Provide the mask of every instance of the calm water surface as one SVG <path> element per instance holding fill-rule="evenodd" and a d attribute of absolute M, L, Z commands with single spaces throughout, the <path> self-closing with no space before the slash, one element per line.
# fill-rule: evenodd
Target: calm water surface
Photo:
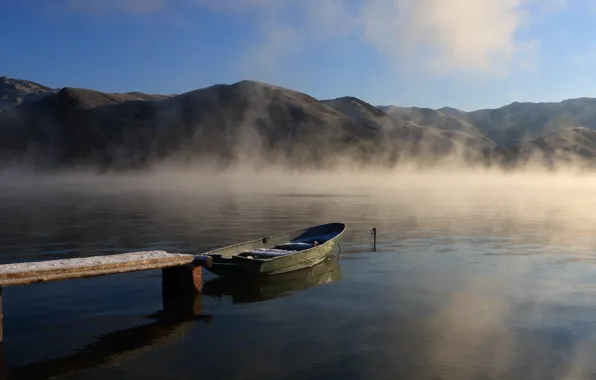
<path fill-rule="evenodd" d="M 9 288 L 4 289 L 4 356 L 7 378 L 26 379 L 329 379 L 581 379 L 596 376 L 596 211 L 595 187 L 579 187 L 552 190 L 530 185 L 524 187 L 444 186 L 440 182 L 430 186 L 405 184 L 389 189 L 365 189 L 317 192 L 286 188 L 264 191 L 232 191 L 208 192 L 152 188 L 124 190 L 73 185 L 67 188 L 4 187 L 0 201 L 0 259 L 2 263 L 84 256 L 147 249 L 194 253 L 276 232 L 332 221 L 348 223 L 339 258 L 305 273 L 262 284 L 235 285 L 204 274 L 204 293 L 192 299 L 179 300 L 171 311 L 162 300 L 160 270 Z M 369 231 L 374 226 L 379 230 L 377 252 L 370 252 Z"/>

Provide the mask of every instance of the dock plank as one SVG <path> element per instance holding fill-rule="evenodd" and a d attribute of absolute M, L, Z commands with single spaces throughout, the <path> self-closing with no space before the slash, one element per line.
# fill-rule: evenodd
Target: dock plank
<path fill-rule="evenodd" d="M 172 253 L 157 250 L 155 251 L 143 251 L 120 254 L 33 262 L 16 263 L 0 265 L 0 286 L 22 285 L 40 282 L 80 278 L 136 271 L 173 267 L 189 264 L 195 260 L 195 255 Z"/>

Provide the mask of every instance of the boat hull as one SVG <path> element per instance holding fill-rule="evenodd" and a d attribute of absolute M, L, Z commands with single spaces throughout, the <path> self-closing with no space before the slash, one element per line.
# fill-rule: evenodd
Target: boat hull
<path fill-rule="evenodd" d="M 219 276 L 230 277 L 253 277 L 277 275 L 311 267 L 322 262 L 330 255 L 338 250 L 341 236 L 345 229 L 345 225 L 338 223 L 333 223 L 273 236 L 205 253 L 213 258 L 213 264 L 207 270 Z M 309 249 L 267 260 L 257 260 L 236 255 L 242 251 L 260 248 L 270 248 L 279 244 L 302 239 L 322 234 L 326 231 L 332 231 L 338 233 L 330 239 Z"/>

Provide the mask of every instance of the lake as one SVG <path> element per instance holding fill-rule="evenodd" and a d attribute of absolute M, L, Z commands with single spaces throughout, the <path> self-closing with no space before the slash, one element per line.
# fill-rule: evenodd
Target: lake
<path fill-rule="evenodd" d="M 232 284 L 204 272 L 204 292 L 166 314 L 161 292 L 160 270 L 5 288 L 3 357 L 7 378 L 24 379 L 312 379 L 584 379 L 596 375 L 596 260 L 596 181 L 589 177 L 545 175 L 463 175 L 433 174 L 358 175 L 254 178 L 244 184 L 241 180 L 216 181 L 205 174 L 195 178 L 78 178 L 0 180 L 0 259 L 2 263 L 63 258 L 151 249 L 196 253 L 278 232 L 336 220 L 348 224 L 338 257 L 303 273 L 262 284 Z M 377 252 L 370 250 L 370 229 L 378 228 Z"/>

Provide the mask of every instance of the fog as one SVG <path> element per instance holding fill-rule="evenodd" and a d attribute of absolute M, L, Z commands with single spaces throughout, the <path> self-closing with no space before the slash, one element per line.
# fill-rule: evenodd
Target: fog
<path fill-rule="evenodd" d="M 196 359 L 200 357 L 200 371 L 219 377 L 290 377 L 446 379 L 469 380 L 482 378 L 565 379 L 585 378 L 594 374 L 596 271 L 596 170 L 579 138 L 558 151 L 509 141 L 518 151 L 457 131 L 428 128 L 368 115 L 360 123 L 305 95 L 263 84 L 245 84 L 230 88 L 216 86 L 155 102 L 108 102 L 102 94 L 83 91 L 65 93 L 55 110 L 51 103 L 4 111 L 0 118 L 0 250 L 3 260 L 42 260 L 146 247 L 193 252 L 307 225 L 335 221 L 348 223 L 341 259 L 342 282 L 308 290 L 308 296 L 221 309 L 205 300 L 205 307 L 218 323 L 202 331 L 195 325 L 157 354 L 121 360 L 105 377 L 136 374 L 180 378 L 197 376 Z M 536 48 L 532 37 L 513 38 L 532 21 L 519 0 L 492 1 L 458 0 L 454 2 L 426 0 L 409 1 L 371 0 L 350 7 L 347 2 L 218 1 L 200 1 L 216 8 L 250 10 L 259 22 L 257 40 L 237 63 L 250 78 L 283 78 L 284 61 L 311 45 L 353 33 L 399 71 L 420 76 L 467 73 L 506 74 L 513 66 L 527 66 Z M 144 300 L 154 279 L 137 277 L 109 292 L 92 282 L 69 288 L 38 287 L 12 302 L 7 291 L 7 330 L 12 358 L 23 363 L 76 350 L 76 330 L 99 336 L 95 331 L 128 322 L 155 305 Z M 168 1 L 123 2 L 103 1 L 91 6 L 137 12 L 167 11 Z M 396 92 L 415 97 L 426 80 L 413 81 L 415 90 L 400 82 Z M 378 252 L 368 252 L 369 228 L 378 228 Z M 11 321 L 40 321 L 31 330 Z M 391 86 L 391 77 L 368 88 Z M 33 347 L 27 344 L 41 330 Z M 69 303 L 76 308 L 56 311 Z M 55 345 L 50 354 L 40 348 Z M 221 365 L 231 358 L 235 365 Z"/>
<path fill-rule="evenodd" d="M 551 326 L 573 327 L 578 323 L 594 321 L 589 306 L 596 290 L 591 281 L 596 274 L 594 251 L 596 244 L 596 172 L 572 157 L 559 157 L 551 162 L 536 154 L 528 154 L 523 161 L 510 166 L 483 161 L 456 144 L 450 154 L 427 158 L 403 156 L 390 166 L 391 147 L 367 161 L 351 150 L 328 156 L 320 165 L 296 165 L 283 157 L 255 154 L 261 141 L 249 127 L 242 132 L 235 162 L 225 164 L 205 157 L 190 160 L 179 156 L 162 160 L 142 170 L 116 170 L 99 172 L 83 165 L 48 171 L 26 162 L 4 167 L 0 174 L 0 209 L 3 215 L 3 247 L 17 258 L 47 258 L 49 246 L 84 254 L 112 247 L 153 245 L 158 241 L 181 241 L 193 248 L 209 244 L 213 247 L 320 222 L 338 221 L 348 223 L 345 257 L 360 256 L 368 242 L 368 229 L 378 227 L 379 251 L 355 270 L 343 273 L 348 284 L 364 272 L 369 282 L 360 286 L 367 291 L 378 283 L 385 303 L 389 302 L 393 314 L 383 327 L 391 340 L 381 345 L 389 360 L 414 356 L 410 363 L 425 363 L 442 378 L 454 379 L 497 378 L 513 372 L 529 379 L 580 377 L 595 371 L 589 357 L 596 345 L 587 339 L 575 338 L 558 347 Z M 343 340 L 373 343 L 369 327 L 334 336 L 338 351 Z M 384 307 L 364 299 L 358 300 L 372 309 L 365 324 L 374 326 Z M 409 316 L 406 304 L 415 302 L 429 309 L 421 322 Z M 374 375 L 379 367 L 368 355 L 356 364 L 358 371 Z M 340 314 L 351 316 L 353 292 L 339 294 L 351 303 Z M 413 333 L 403 329 L 409 323 L 420 324 Z M 428 371 L 409 379 L 428 378 Z M 424 139 L 418 151 L 426 152 Z"/>
<path fill-rule="evenodd" d="M 82 170 L 47 174 L 26 173 L 22 171 L 4 172 L 0 177 L 3 207 L 28 199 L 19 230 L 34 233 L 51 231 L 69 236 L 72 226 L 93 219 L 95 224 L 87 232 L 104 240 L 97 230 L 103 216 L 111 226 L 103 234 L 131 235 L 143 242 L 145 234 L 162 239 L 211 239 L 213 244 L 223 245 L 224 226 L 238 235 L 226 237 L 228 244 L 275 229 L 280 232 L 293 223 L 303 225 L 327 221 L 343 221 L 349 223 L 343 260 L 343 283 L 360 285 L 363 293 L 374 292 L 384 304 L 377 304 L 349 288 L 338 298 L 350 309 L 339 309 L 345 319 L 353 315 L 356 300 L 371 308 L 360 328 L 325 337 L 331 346 L 344 352 L 340 342 L 353 341 L 373 348 L 378 343 L 388 359 L 412 358 L 406 368 L 423 363 L 428 369 L 407 378 L 428 378 L 430 371 L 447 379 L 497 378 L 507 376 L 530 379 L 573 379 L 594 373 L 594 366 L 589 358 L 596 346 L 590 338 L 592 330 L 579 337 L 575 325 L 593 321 L 591 299 L 596 295 L 592 280 L 596 274 L 594 251 L 596 247 L 596 174 L 579 170 L 550 170 L 543 168 L 503 170 L 450 166 L 422 169 L 413 165 L 389 169 L 365 169 L 348 166 L 334 170 L 290 170 L 280 165 L 257 169 L 250 165 L 226 169 L 162 166 L 148 172 L 99 174 Z M 379 252 L 371 254 L 352 271 L 349 259 L 363 255 L 371 226 L 379 229 Z M 378 374 L 378 360 L 365 353 L 351 368 L 371 376 Z M 556 340 L 557 328 L 570 328 L 575 335 L 563 344 Z M 411 303 L 427 307 L 423 320 L 409 316 Z M 383 343 L 371 340 L 378 322 L 387 333 Z M 272 307 L 271 319 L 283 312 Z M 387 374 L 399 370 L 386 364 Z M 410 324 L 418 326 L 411 331 L 404 328 Z M 84 195 L 70 201 L 72 194 Z M 114 201 L 124 194 L 123 202 Z"/>
<path fill-rule="evenodd" d="M 127 187 L 173 189 L 183 189 L 188 186 L 198 192 L 228 184 L 227 190 L 251 191 L 256 190 L 271 191 L 296 187 L 311 191 L 349 191 L 360 188 L 383 189 L 423 186 L 446 189 L 453 185 L 459 188 L 505 186 L 522 189 L 529 188 L 546 190 L 592 187 L 596 185 L 596 172 L 579 166 L 561 165 L 555 168 L 533 163 L 517 168 L 490 167 L 467 165 L 447 160 L 432 166 L 420 165 L 415 161 L 390 167 L 364 165 L 348 161 L 337 161 L 334 168 L 315 168 L 287 167 L 282 164 L 246 162 L 223 168 L 212 164 L 184 164 L 163 162 L 147 170 L 136 170 L 101 173 L 82 167 L 78 169 L 60 169 L 49 171 L 40 171 L 24 166 L 9 167 L 0 172 L 0 186 L 59 185 L 83 184 L 96 185 L 117 189 L 121 186 Z"/>
<path fill-rule="evenodd" d="M 416 167 L 363 169 L 350 167 L 333 170 L 292 170 L 279 166 L 270 166 L 256 170 L 253 166 L 239 166 L 222 171 L 217 168 L 161 167 L 151 171 L 105 174 L 98 174 L 82 170 L 38 174 L 18 171 L 6 171 L 0 175 L 0 189 L 5 196 L 29 197 L 32 202 L 36 196 L 65 193 L 94 194 L 152 194 L 203 198 L 221 195 L 236 197 L 269 196 L 273 203 L 278 195 L 327 196 L 330 202 L 340 202 L 344 196 L 366 196 L 372 211 L 379 213 L 380 220 L 391 220 L 392 216 L 379 209 L 379 205 L 396 202 L 417 218 L 417 228 L 422 230 L 435 228 L 436 224 L 466 216 L 462 226 L 455 223 L 440 227 L 459 233 L 471 227 L 465 223 L 481 219 L 484 228 L 494 228 L 489 234 L 502 233 L 504 217 L 519 223 L 539 223 L 552 241 L 566 242 L 581 237 L 590 238 L 591 218 L 596 219 L 596 199 L 592 198 L 596 190 L 596 173 L 579 170 L 553 170 L 543 169 L 507 170 L 447 167 L 422 170 Z"/>

